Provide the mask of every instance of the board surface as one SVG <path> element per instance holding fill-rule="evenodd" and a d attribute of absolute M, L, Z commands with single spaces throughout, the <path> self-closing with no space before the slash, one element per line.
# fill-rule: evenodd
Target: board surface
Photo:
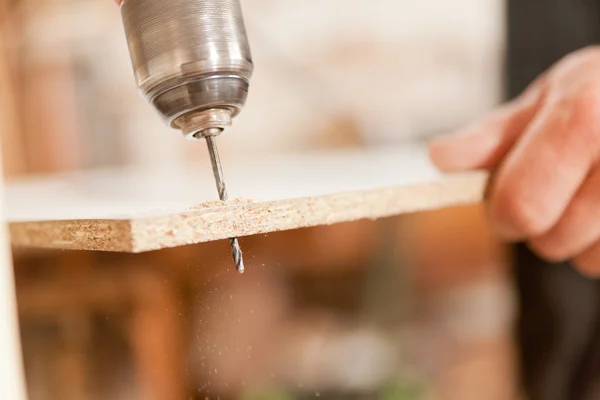
<path fill-rule="evenodd" d="M 442 175 L 430 164 L 424 146 L 416 145 L 394 148 L 287 155 L 240 160 L 222 159 L 231 200 L 227 202 L 215 201 L 217 195 L 209 164 L 144 168 L 132 168 L 82 172 L 10 182 L 5 190 L 12 245 L 51 248 L 132 252 L 140 252 L 242 236 L 364 219 L 373 219 L 478 202 L 482 199 L 487 179 L 487 173 L 478 172 L 450 175 Z"/>

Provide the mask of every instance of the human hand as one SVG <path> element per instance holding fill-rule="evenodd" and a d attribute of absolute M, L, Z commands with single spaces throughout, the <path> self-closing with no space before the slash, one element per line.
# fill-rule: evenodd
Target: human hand
<path fill-rule="evenodd" d="M 548 261 L 561 261 L 572 259 L 575 266 L 585 275 L 600 277 L 600 47 L 590 47 L 569 55 L 534 82 L 521 96 L 488 115 L 474 125 L 447 137 L 437 139 L 430 144 L 430 155 L 434 163 L 444 171 L 460 171 L 476 169 L 489 169 L 492 173 L 487 207 L 493 229 L 503 238 L 510 241 L 526 240 L 532 250 Z"/>

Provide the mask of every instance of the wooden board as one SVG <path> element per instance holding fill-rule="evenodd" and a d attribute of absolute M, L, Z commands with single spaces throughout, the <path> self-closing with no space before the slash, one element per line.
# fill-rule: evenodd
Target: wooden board
<path fill-rule="evenodd" d="M 131 252 L 140 252 L 242 236 L 364 219 L 373 219 L 478 202 L 482 199 L 487 179 L 486 173 L 478 172 L 443 176 L 430 164 L 424 146 L 414 145 L 395 148 L 287 155 L 240 160 L 222 159 L 231 200 L 225 203 L 213 200 L 217 197 L 209 163 L 181 166 L 163 166 L 150 169 L 128 169 L 93 171 L 17 181 L 9 184 L 7 191 L 7 208 L 12 244 L 16 246 Z"/>

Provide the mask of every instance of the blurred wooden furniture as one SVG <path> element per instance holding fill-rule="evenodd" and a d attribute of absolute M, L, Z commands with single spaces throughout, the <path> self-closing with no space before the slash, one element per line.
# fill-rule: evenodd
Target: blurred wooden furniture
<path fill-rule="evenodd" d="M 93 375 L 90 369 L 92 365 L 89 330 L 83 327 L 93 314 L 99 312 L 116 314 L 127 311 L 125 330 L 133 356 L 138 398 L 149 399 L 184 399 L 188 397 L 189 389 L 184 371 L 186 360 L 184 350 L 185 334 L 182 330 L 181 311 L 181 297 L 177 287 L 177 280 L 162 274 L 162 257 L 121 257 L 117 255 L 104 260 L 93 253 L 70 252 L 65 254 L 23 254 L 17 257 L 21 278 L 18 287 L 18 306 L 21 320 L 44 320 L 54 321 L 66 329 L 66 337 L 60 357 L 55 357 L 55 370 L 53 386 L 47 390 L 51 399 L 58 394 L 61 399 L 74 399 L 90 398 L 90 389 L 100 377 Z M 53 269 L 40 279 L 23 272 L 29 267 L 44 264 Z M 36 380 L 32 374 L 30 385 L 31 390 L 35 390 Z"/>
<path fill-rule="evenodd" d="M 102 315 L 126 314 L 124 331 L 133 356 L 132 371 L 135 375 L 138 398 L 159 400 L 188 399 L 194 388 L 191 378 L 195 375 L 188 370 L 189 359 L 198 349 L 191 345 L 191 336 L 195 337 L 203 332 L 192 329 L 195 321 L 186 304 L 189 288 L 193 288 L 193 295 L 202 297 L 207 292 L 218 288 L 220 292 L 239 279 L 226 255 L 228 243 L 224 241 L 135 255 L 116 253 L 40 251 L 16 251 L 19 312 L 23 323 L 42 320 L 53 321 L 68 331 L 77 330 L 77 321 L 84 321 L 100 310 Z M 242 239 L 242 244 L 251 256 L 248 261 L 250 277 L 241 277 L 242 281 L 254 287 L 261 273 L 276 274 L 275 270 L 317 275 L 325 273 L 343 274 L 345 270 L 364 266 L 373 248 L 376 226 L 367 221 L 333 226 L 325 230 L 320 228 L 283 232 L 271 235 L 266 239 L 263 235 Z M 60 399 L 89 398 L 89 386 L 100 377 L 91 375 L 90 366 L 96 361 L 89 354 L 89 328 L 78 334 L 67 334 L 59 357 L 54 357 L 54 376 L 61 388 Z M 32 372 L 32 390 L 38 380 Z M 273 271 L 260 269 L 267 264 Z M 111 324 L 119 324 L 113 316 Z M 71 382 L 67 387 L 59 382 Z M 51 393 L 47 398 L 56 399 Z"/>

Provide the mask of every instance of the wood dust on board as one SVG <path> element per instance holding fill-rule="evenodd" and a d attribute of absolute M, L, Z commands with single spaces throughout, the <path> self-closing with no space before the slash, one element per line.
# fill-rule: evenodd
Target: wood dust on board
<path fill-rule="evenodd" d="M 233 205 L 251 204 L 256 201 L 252 199 L 242 198 L 238 198 L 231 200 L 224 201 L 218 200 L 205 202 L 188 208 L 187 207 L 186 211 L 192 211 L 226 206 Z"/>

